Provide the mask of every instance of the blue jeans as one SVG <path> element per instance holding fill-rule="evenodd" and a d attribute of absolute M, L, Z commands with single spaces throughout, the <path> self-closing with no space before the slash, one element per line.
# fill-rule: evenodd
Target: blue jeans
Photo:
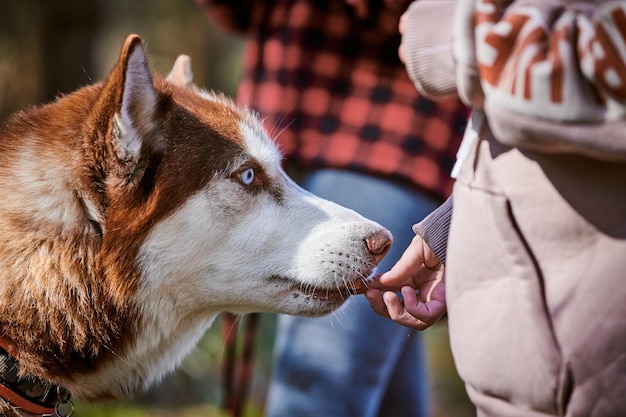
<path fill-rule="evenodd" d="M 266 417 L 424 417 L 429 415 L 427 374 L 420 334 L 374 313 L 364 296 L 353 296 L 336 313 L 320 318 L 306 318 L 283 315 L 279 316 L 273 368 L 266 407 Z M 433 210 L 440 203 L 425 193 L 378 178 L 346 171 L 322 169 L 291 176 L 302 186 L 317 195 L 352 209 L 388 228 L 394 234 L 394 242 L 389 253 L 379 266 L 379 271 L 387 271 L 398 260 L 414 236 L 411 226 Z"/>

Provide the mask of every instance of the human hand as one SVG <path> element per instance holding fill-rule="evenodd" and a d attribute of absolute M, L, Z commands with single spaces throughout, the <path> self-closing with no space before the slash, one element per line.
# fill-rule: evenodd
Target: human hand
<path fill-rule="evenodd" d="M 388 318 L 402 325 L 419 330 L 425 330 L 439 320 L 446 313 L 444 274 L 444 267 L 434 253 L 418 234 L 416 235 L 402 256 L 391 270 L 377 277 L 367 283 L 368 288 L 365 292 L 366 297 L 377 314 Z M 403 301 L 399 298 L 395 291 L 401 291 Z"/>
<path fill-rule="evenodd" d="M 404 35 L 406 25 L 406 21 L 408 17 L 407 14 L 409 12 L 404 12 L 401 16 L 399 21 L 398 30 L 401 36 Z M 401 42 L 398 50 L 398 54 L 399 58 L 402 63 L 406 63 L 405 49 L 404 48 L 403 43 Z"/>
<path fill-rule="evenodd" d="M 345 0 L 347 4 L 354 8 L 356 14 L 359 19 L 367 19 L 369 16 L 369 4 L 368 0 Z"/>

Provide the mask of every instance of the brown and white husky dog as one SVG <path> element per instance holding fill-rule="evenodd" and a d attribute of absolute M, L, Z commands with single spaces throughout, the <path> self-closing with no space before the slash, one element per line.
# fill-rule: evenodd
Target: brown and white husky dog
<path fill-rule="evenodd" d="M 333 311 L 371 274 L 392 243 L 389 231 L 352 211 L 319 198 L 298 187 L 281 169 L 281 155 L 255 114 L 220 95 L 192 86 L 188 58 L 181 56 L 166 79 L 151 73 L 141 39 L 133 34 L 125 40 L 118 62 L 105 82 L 87 86 L 50 104 L 13 115 L 0 130 L 0 352 L 0 395 L 0 414 L 18 412 L 42 414 L 54 407 L 55 398 L 29 398 L 18 386 L 28 380 L 49 392 L 58 389 L 89 400 L 129 396 L 150 386 L 179 364 L 222 310 L 238 313 L 264 311 L 316 317 Z"/>

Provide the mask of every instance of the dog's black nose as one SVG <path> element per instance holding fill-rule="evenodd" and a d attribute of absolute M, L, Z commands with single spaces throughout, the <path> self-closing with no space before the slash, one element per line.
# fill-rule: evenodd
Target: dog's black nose
<path fill-rule="evenodd" d="M 374 256 L 378 264 L 387 253 L 391 246 L 393 241 L 392 233 L 386 229 L 382 228 L 365 238 L 365 242 L 368 249 Z"/>

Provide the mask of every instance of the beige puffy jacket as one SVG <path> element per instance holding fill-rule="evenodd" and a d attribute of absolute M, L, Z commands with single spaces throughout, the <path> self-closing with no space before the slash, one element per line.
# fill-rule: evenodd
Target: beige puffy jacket
<path fill-rule="evenodd" d="M 452 349 L 458 369 L 480 416 L 548 416 L 613 417 L 626 416 L 626 169 L 626 1 L 522 0 L 416 0 L 409 9 L 403 44 L 407 58 L 407 68 L 419 91 L 433 98 L 456 94 L 476 109 L 462 147 L 452 210 L 451 201 L 415 228 L 440 256 L 446 254 L 446 291 Z M 449 240 L 441 237 L 447 232 L 445 212 L 452 213 Z"/>

